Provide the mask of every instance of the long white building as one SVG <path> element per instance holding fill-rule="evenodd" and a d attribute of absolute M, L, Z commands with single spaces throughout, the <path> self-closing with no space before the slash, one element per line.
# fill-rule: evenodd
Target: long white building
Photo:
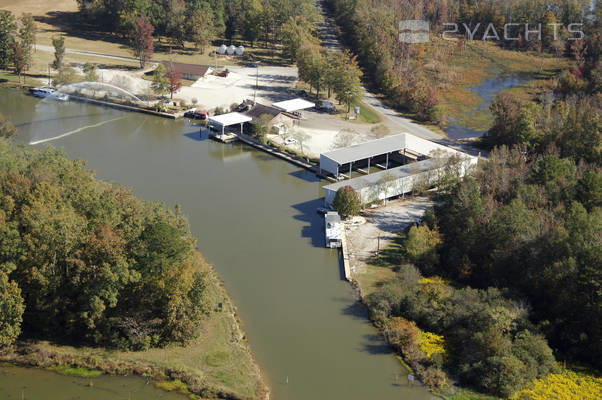
<path fill-rule="evenodd" d="M 471 166 L 477 163 L 478 158 L 456 150 L 415 136 L 408 133 L 403 133 L 345 148 L 337 149 L 320 155 L 320 169 L 322 173 L 327 172 L 338 178 L 342 173 L 353 170 L 355 164 L 367 165 L 369 169 L 374 159 L 385 160 L 384 165 L 378 165 L 386 169 L 375 173 L 337 182 L 323 187 L 325 194 L 325 205 L 330 208 L 338 189 L 344 186 L 350 186 L 355 189 L 364 204 L 383 200 L 411 192 L 417 184 L 428 186 L 433 184 L 446 167 L 447 161 L 452 158 L 458 161 L 454 165 L 455 171 L 459 176 L 463 176 Z M 389 158 L 400 157 L 419 159 L 419 161 L 388 169 Z"/>

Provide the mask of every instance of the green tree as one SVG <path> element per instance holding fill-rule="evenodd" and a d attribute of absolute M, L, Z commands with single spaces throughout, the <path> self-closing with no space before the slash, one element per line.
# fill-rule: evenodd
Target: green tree
<path fill-rule="evenodd" d="M 598 171 L 588 171 L 578 180 L 576 187 L 576 198 L 588 211 L 592 211 L 596 207 L 602 207 L 602 174 Z"/>
<path fill-rule="evenodd" d="M 63 66 L 63 62 L 65 51 L 65 40 L 64 36 L 57 36 L 52 38 L 52 43 L 54 47 L 55 51 L 54 56 L 55 58 L 52 65 L 55 70 L 61 70 Z"/>
<path fill-rule="evenodd" d="M 97 69 L 95 65 L 89 63 L 85 63 L 83 67 L 83 71 L 85 75 L 85 81 L 92 82 L 97 82 L 99 79 L 97 72 Z"/>
<path fill-rule="evenodd" d="M 505 145 L 512 146 L 518 144 L 523 144 L 528 146 L 532 146 L 536 144 L 537 137 L 533 112 L 530 107 L 520 101 L 510 94 L 502 93 L 496 96 L 491 105 L 490 109 L 494 116 L 494 123 L 485 136 L 486 141 L 492 146 L 499 145 Z"/>
<path fill-rule="evenodd" d="M 206 48 L 212 41 L 215 35 L 215 24 L 213 14 L 210 8 L 203 9 L 196 9 L 188 19 L 187 21 L 188 27 L 188 37 L 195 45 L 199 50 L 200 54 L 204 54 Z"/>
<path fill-rule="evenodd" d="M 2 346 L 18 336 L 18 323 L 23 313 L 23 330 L 36 337 L 82 344 L 105 345 L 127 349 L 145 349 L 174 342 L 185 343 L 199 335 L 203 316 L 217 307 L 208 267 L 194 247 L 195 243 L 185 220 L 157 203 L 145 203 L 134 197 L 130 190 L 97 180 L 81 161 L 68 160 L 60 151 L 52 148 L 40 149 L 14 145 L 11 141 L 0 139 L 0 280 L 0 338 Z M 18 287 L 26 309 L 19 311 Z"/>
<path fill-rule="evenodd" d="M 363 94 L 363 89 L 361 85 L 361 79 L 362 73 L 357 63 L 356 57 L 346 50 L 341 55 L 341 60 L 336 64 L 339 68 L 334 73 L 338 75 L 338 77 L 333 88 L 337 99 L 347 105 L 347 112 L 350 112 L 351 105 L 358 102 L 361 98 Z"/>
<path fill-rule="evenodd" d="M 0 68 L 6 69 L 11 63 L 10 57 L 12 49 L 12 45 L 17 27 L 16 19 L 10 11 L 4 10 L 0 10 Z"/>
<path fill-rule="evenodd" d="M 60 68 L 54 80 L 55 85 L 66 85 L 77 82 L 80 78 L 74 68 L 65 66 Z"/>
<path fill-rule="evenodd" d="M 0 138 L 11 138 L 17 136 L 18 132 L 17 128 L 7 119 L 1 114 L 0 115 Z"/>
<path fill-rule="evenodd" d="M 163 95 L 168 92 L 169 84 L 169 80 L 167 74 L 167 70 L 163 64 L 158 64 L 158 65 L 153 74 L 153 79 L 151 85 L 152 90 L 158 95 Z"/>
<path fill-rule="evenodd" d="M 19 34 L 20 44 L 23 50 L 24 57 L 28 68 L 32 65 L 32 55 L 33 49 L 36 43 L 36 28 L 35 21 L 31 14 L 23 14 L 20 19 L 20 23 Z"/>
<path fill-rule="evenodd" d="M 333 203 L 333 207 L 339 214 L 342 218 L 346 218 L 349 216 L 353 216 L 358 215 L 361 209 L 361 205 L 360 200 L 356 191 L 350 186 L 343 186 L 337 190 Z"/>
<path fill-rule="evenodd" d="M 265 143 L 267 142 L 266 136 L 269 132 L 270 127 L 270 123 L 273 118 L 270 114 L 263 114 L 256 118 L 253 122 L 253 129 L 255 136 L 260 142 Z"/>
<path fill-rule="evenodd" d="M 3 269 L 0 265 L 0 348 L 9 345 L 17 339 L 21 332 L 22 317 L 24 310 L 23 300 L 21 296 L 21 292 L 16 282 L 9 280 L 7 273 Z"/>
<path fill-rule="evenodd" d="M 184 41 L 186 37 L 186 5 L 184 0 L 169 0 L 166 9 L 167 32 L 175 45 L 180 47 L 184 47 Z"/>
<path fill-rule="evenodd" d="M 315 32 L 317 28 L 305 18 L 302 16 L 289 17 L 289 20 L 283 25 L 280 33 L 283 46 L 284 46 L 284 54 L 293 61 L 296 59 L 300 45 L 305 42 L 312 43 L 317 43 L 318 41 Z"/>
<path fill-rule="evenodd" d="M 259 38 L 261 34 L 261 22 L 262 18 L 263 10 L 262 4 L 260 0 L 252 0 L 247 3 L 247 8 L 245 11 L 245 16 L 243 26 L 243 37 L 253 45 Z"/>
<path fill-rule="evenodd" d="M 427 274 L 433 273 L 433 267 L 439 264 L 439 258 L 437 248 L 442 242 L 439 232 L 435 229 L 430 229 L 426 224 L 418 226 L 415 225 L 411 227 L 403 244 L 403 251 L 407 258 Z"/>

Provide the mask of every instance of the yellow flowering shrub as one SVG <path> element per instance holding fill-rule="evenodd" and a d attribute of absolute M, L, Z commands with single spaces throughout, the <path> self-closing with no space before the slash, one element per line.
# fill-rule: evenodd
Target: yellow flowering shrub
<path fill-rule="evenodd" d="M 435 354 L 440 354 L 444 357 L 446 354 L 444 337 L 430 332 L 420 331 L 419 336 L 419 348 L 430 358 Z"/>
<path fill-rule="evenodd" d="M 560 373 L 552 373 L 543 379 L 537 379 L 533 381 L 529 387 L 514 394 L 510 400 L 573 400 L 577 399 L 582 400 L 598 400 L 602 398 L 602 378 L 567 370 Z"/>

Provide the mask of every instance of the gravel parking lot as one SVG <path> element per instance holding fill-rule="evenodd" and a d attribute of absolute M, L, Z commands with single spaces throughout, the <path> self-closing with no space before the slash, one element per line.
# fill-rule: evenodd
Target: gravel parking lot
<path fill-rule="evenodd" d="M 366 269 L 366 264 L 378 249 L 380 236 L 380 250 L 384 249 L 395 239 L 396 235 L 415 223 L 420 221 L 426 210 L 435 204 L 427 197 L 411 197 L 404 199 L 400 199 L 387 202 L 387 205 L 365 211 L 362 217 L 357 219 L 358 223 L 345 223 L 348 247 L 351 258 L 351 274 L 362 274 Z"/>

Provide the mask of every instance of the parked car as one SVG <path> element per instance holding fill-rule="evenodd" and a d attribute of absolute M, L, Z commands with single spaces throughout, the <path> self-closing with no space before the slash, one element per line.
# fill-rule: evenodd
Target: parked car
<path fill-rule="evenodd" d="M 326 101 L 322 101 L 320 102 L 319 102 L 317 106 L 316 106 L 319 111 L 327 112 L 332 114 L 337 112 L 335 105 L 331 103 Z"/>
<path fill-rule="evenodd" d="M 187 118 L 192 119 L 196 119 L 205 120 L 207 117 L 208 113 L 205 111 L 198 109 L 190 109 L 184 113 L 184 117 Z"/>

